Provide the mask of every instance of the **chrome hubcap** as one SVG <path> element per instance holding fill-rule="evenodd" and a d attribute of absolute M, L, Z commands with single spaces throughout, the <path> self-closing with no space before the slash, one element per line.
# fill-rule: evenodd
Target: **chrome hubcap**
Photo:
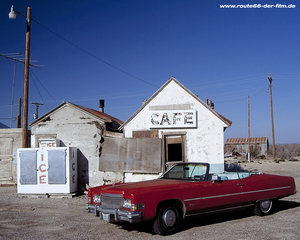
<path fill-rule="evenodd" d="M 164 212 L 163 216 L 163 220 L 164 224 L 168 227 L 171 227 L 175 225 L 176 221 L 176 214 L 173 210 L 169 209 L 168 210 Z"/>
<path fill-rule="evenodd" d="M 270 209 L 272 205 L 272 202 L 270 200 L 267 200 L 263 201 L 260 203 L 261 209 L 263 212 L 268 212 Z"/>

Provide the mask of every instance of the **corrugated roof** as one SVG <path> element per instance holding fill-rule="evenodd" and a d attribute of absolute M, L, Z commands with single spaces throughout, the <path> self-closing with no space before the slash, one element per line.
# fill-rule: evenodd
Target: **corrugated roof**
<path fill-rule="evenodd" d="M 229 138 L 227 139 L 225 144 L 235 144 L 233 145 L 240 144 L 248 144 L 248 138 Z M 250 143 L 255 144 L 267 144 L 268 140 L 268 138 L 266 137 L 253 137 L 255 138 L 250 138 Z"/>

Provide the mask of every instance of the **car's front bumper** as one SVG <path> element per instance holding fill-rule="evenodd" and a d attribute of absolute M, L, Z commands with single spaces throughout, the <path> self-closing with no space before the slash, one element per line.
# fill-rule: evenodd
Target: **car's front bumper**
<path fill-rule="evenodd" d="M 95 210 L 95 205 L 91 204 L 86 204 L 85 209 L 89 212 L 94 212 Z"/>
<path fill-rule="evenodd" d="M 118 209 L 104 208 L 100 206 L 91 204 L 86 204 L 86 210 L 95 214 L 95 216 L 99 216 L 102 219 L 109 222 L 127 222 L 134 223 L 141 222 L 142 220 L 142 213 L 139 211 L 132 212 L 124 210 Z"/>
<path fill-rule="evenodd" d="M 103 208 L 101 206 L 97 206 L 96 208 L 99 212 L 99 217 L 104 220 L 110 222 L 124 222 L 122 221 L 133 223 L 141 222 L 142 218 L 142 215 L 140 211 L 131 212 L 129 211 L 119 209 L 115 209 Z"/>

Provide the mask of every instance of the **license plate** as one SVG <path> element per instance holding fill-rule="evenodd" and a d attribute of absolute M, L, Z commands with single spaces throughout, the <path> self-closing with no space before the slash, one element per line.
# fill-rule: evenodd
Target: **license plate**
<path fill-rule="evenodd" d="M 108 214 L 102 213 L 102 216 L 103 220 L 108 221 L 110 221 L 110 214 Z"/>

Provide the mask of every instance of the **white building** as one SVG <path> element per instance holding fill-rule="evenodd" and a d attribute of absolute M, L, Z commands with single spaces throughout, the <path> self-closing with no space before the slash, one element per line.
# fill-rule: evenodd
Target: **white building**
<path fill-rule="evenodd" d="M 224 130 L 231 125 L 231 122 L 219 114 L 172 77 L 160 88 L 124 123 L 100 111 L 90 109 L 66 102 L 52 110 L 31 124 L 32 137 L 31 142 L 31 147 L 39 147 L 39 140 L 56 139 L 60 140 L 63 146 L 70 146 L 78 148 L 78 169 L 79 185 L 87 183 L 91 186 L 120 182 L 130 182 L 156 178 L 172 164 L 180 162 L 207 162 L 212 164 L 212 171 L 222 171 L 224 162 Z M 115 132 L 119 128 L 124 133 Z"/>
<path fill-rule="evenodd" d="M 206 104 L 193 93 L 186 88 L 174 78 L 172 76 L 168 81 L 151 96 L 121 127 L 125 138 L 138 138 L 145 139 L 145 137 L 156 138 L 161 139 L 161 164 L 163 172 L 171 164 L 178 162 L 207 162 L 213 164 L 211 171 L 223 170 L 224 160 L 224 130 L 231 125 L 231 122 L 218 113 L 211 107 Z M 139 179 L 137 174 L 135 181 Z"/>

